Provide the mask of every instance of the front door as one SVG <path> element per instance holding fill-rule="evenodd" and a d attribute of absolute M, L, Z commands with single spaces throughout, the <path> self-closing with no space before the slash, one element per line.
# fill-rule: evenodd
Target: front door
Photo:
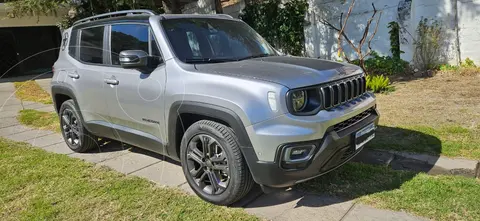
<path fill-rule="evenodd" d="M 157 152 L 164 152 L 164 143 L 166 140 L 164 112 L 164 101 L 163 96 L 166 78 L 165 75 L 165 64 L 161 62 L 156 69 L 149 73 L 134 69 L 125 69 L 121 67 L 118 56 L 121 51 L 126 50 L 142 50 L 161 61 L 161 56 L 157 45 L 148 25 L 144 24 L 130 24 L 116 24 L 110 26 L 110 43 L 111 49 L 110 58 L 112 66 L 106 74 L 105 89 L 105 93 L 110 117 L 114 126 L 114 133 L 120 141 L 151 150 Z"/>

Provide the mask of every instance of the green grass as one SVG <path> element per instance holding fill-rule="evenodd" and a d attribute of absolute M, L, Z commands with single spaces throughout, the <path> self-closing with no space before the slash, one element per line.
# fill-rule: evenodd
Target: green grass
<path fill-rule="evenodd" d="M 20 110 L 18 117 L 17 115 L 17 118 L 21 124 L 38 129 L 52 130 L 57 132 L 61 132 L 60 129 L 59 118 L 56 112 L 47 112 L 30 109 Z"/>
<path fill-rule="evenodd" d="M 31 81 L 19 82 L 14 82 L 14 87 L 15 85 L 16 90 L 15 94 L 17 98 L 23 101 L 31 101 L 46 104 L 52 104 L 53 102 L 51 96 L 44 90 L 34 81 L 30 80 Z"/>
<path fill-rule="evenodd" d="M 423 153 L 434 155 L 442 155 L 450 157 L 461 157 L 473 159 L 480 159 L 480 130 L 476 129 L 469 129 L 458 126 L 444 126 L 437 128 L 424 126 L 392 127 L 380 126 L 377 131 L 376 138 L 366 146 L 375 149 L 385 149 L 399 151 Z"/>
<path fill-rule="evenodd" d="M 32 147 L 26 144 L 0 139 L 0 172 L 2 176 L 0 180 L 0 220 L 69 220 L 73 219 L 86 220 L 209 220 L 257 220 L 256 217 L 246 214 L 243 210 L 217 206 L 205 202 L 197 197 L 191 196 L 177 189 L 159 187 L 144 179 L 132 176 L 126 176 L 114 171 L 62 155 L 50 153 Z"/>
<path fill-rule="evenodd" d="M 395 171 L 389 168 L 355 163 L 348 163 L 342 167 L 326 175 L 299 185 L 298 188 L 304 189 L 308 192 L 333 195 L 350 199 L 356 199 L 360 202 L 380 208 L 407 212 L 437 220 L 480 220 L 480 180 L 476 179 L 457 176 L 430 176 L 422 173 L 418 174 L 407 171 Z"/>

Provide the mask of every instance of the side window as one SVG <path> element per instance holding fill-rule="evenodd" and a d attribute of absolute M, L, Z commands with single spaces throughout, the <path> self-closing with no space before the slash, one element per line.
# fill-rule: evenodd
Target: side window
<path fill-rule="evenodd" d="M 162 59 L 161 58 L 161 54 L 156 41 L 155 38 L 156 37 L 152 34 L 151 33 L 150 40 L 151 52 L 151 56 L 158 58 Z"/>
<path fill-rule="evenodd" d="M 147 25 L 133 24 L 119 24 L 117 25 L 112 25 L 111 34 L 111 57 L 113 65 L 120 65 L 119 58 L 119 53 L 124 50 L 142 50 L 148 53 L 149 51 L 149 28 Z"/>
<path fill-rule="evenodd" d="M 81 30 L 80 47 L 80 60 L 85 62 L 97 64 L 103 64 L 103 56 L 104 26 L 98 27 L 89 28 Z"/>
<path fill-rule="evenodd" d="M 71 34 L 69 41 L 69 45 L 68 52 L 71 57 L 77 58 L 76 53 L 78 49 L 77 41 L 78 37 L 78 30 L 73 30 L 72 29 Z"/>

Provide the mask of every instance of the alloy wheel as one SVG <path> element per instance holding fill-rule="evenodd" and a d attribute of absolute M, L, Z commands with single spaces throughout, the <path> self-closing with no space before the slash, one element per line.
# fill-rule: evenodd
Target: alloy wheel
<path fill-rule="evenodd" d="M 193 137 L 189 142 L 187 148 L 187 168 L 191 177 L 199 188 L 207 194 L 216 195 L 223 193 L 229 184 L 230 178 L 229 166 L 227 156 L 225 150 L 217 140 L 211 136 L 204 134 L 200 134 Z"/>
<path fill-rule="evenodd" d="M 81 145 L 81 141 L 80 136 L 81 136 L 79 128 L 80 128 L 79 122 L 78 119 L 72 110 L 68 109 L 65 109 L 62 114 L 61 117 L 61 124 L 65 139 L 69 144 L 75 147 L 79 146 Z"/>

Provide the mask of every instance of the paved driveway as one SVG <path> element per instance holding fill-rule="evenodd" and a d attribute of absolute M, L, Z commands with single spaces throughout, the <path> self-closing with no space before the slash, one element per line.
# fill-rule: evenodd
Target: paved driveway
<path fill-rule="evenodd" d="M 44 150 L 82 159 L 100 166 L 107 166 L 119 172 L 129 175 L 143 177 L 154 182 L 160 186 L 177 187 L 189 193 L 194 194 L 186 181 L 179 163 L 170 160 L 164 156 L 119 143 L 115 141 L 107 141 L 98 144 L 98 148 L 88 153 L 74 153 L 65 144 L 61 135 L 52 131 L 37 130 L 20 125 L 15 116 L 22 108 L 46 111 L 54 111 L 53 106 L 40 104 L 32 102 L 22 102 L 14 96 L 14 85 L 9 82 L 0 83 L 0 132 L 0 136 L 17 141 L 25 141 Z M 326 196 L 308 194 L 294 190 L 265 195 L 257 188 L 245 198 L 245 199 L 233 206 L 242 207 L 249 213 L 271 220 L 403 220 L 423 220 L 423 218 L 410 215 L 406 213 L 377 209 L 348 200 Z M 49 91 L 49 78 L 37 81 L 42 87 Z"/>

